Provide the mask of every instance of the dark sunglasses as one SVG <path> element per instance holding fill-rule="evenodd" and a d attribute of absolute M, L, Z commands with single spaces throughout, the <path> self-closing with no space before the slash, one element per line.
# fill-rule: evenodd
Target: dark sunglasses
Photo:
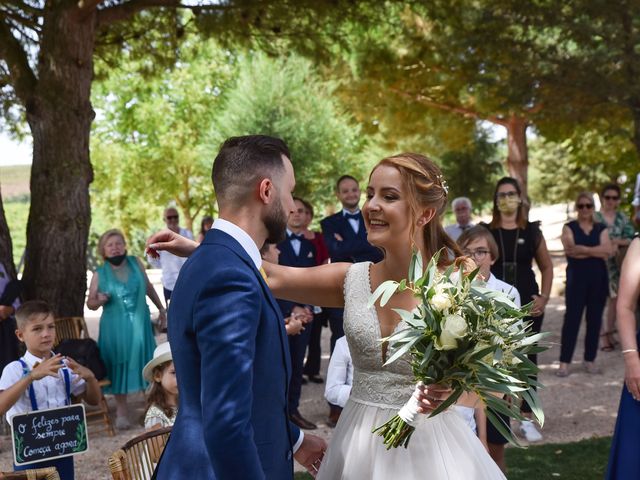
<path fill-rule="evenodd" d="M 165 217 L 167 221 L 168 220 L 177 220 L 179 219 L 179 215 L 170 215 Z"/>
<path fill-rule="evenodd" d="M 586 209 L 591 209 L 595 206 L 594 205 L 589 203 L 587 204 L 578 204 L 576 205 L 577 209 L 581 210 Z"/>
<path fill-rule="evenodd" d="M 613 196 L 605 195 L 602 197 L 606 200 L 612 200 L 616 201 L 620 199 L 620 197 L 618 196 Z"/>
<path fill-rule="evenodd" d="M 518 196 L 518 192 L 516 191 L 510 191 L 506 192 L 500 192 L 496 193 L 496 198 L 500 199 L 509 198 L 514 198 Z"/>

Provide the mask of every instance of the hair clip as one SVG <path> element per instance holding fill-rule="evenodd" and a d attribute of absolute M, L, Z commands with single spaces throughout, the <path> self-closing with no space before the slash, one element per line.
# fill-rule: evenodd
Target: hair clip
<path fill-rule="evenodd" d="M 448 187 L 447 181 L 444 179 L 443 175 L 439 174 L 437 177 L 441 185 L 441 186 L 445 193 L 445 195 L 448 195 L 449 188 Z"/>

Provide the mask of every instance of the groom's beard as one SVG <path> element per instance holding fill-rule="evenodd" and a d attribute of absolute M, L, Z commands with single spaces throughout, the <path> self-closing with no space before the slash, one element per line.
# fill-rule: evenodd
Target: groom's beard
<path fill-rule="evenodd" d="M 276 244 L 282 242 L 286 237 L 287 216 L 281 202 L 277 202 L 276 204 L 272 204 L 272 208 L 267 213 L 264 219 L 264 224 L 267 230 L 267 237 L 266 242 Z"/>

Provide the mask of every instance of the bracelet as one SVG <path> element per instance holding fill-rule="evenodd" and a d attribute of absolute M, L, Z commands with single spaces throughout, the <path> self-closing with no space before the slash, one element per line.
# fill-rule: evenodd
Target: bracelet
<path fill-rule="evenodd" d="M 539 293 L 539 296 L 547 300 L 549 300 L 549 295 L 541 293 L 540 295 Z"/>
<path fill-rule="evenodd" d="M 636 349 L 625 349 L 627 350 L 622 350 L 622 354 L 632 353 L 633 352 L 637 353 L 639 351 Z"/>

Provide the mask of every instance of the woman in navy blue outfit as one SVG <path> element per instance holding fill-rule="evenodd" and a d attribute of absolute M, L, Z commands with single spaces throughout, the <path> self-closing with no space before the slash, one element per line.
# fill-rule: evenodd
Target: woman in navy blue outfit
<path fill-rule="evenodd" d="M 611 246 L 606 225 L 593 220 L 594 202 L 591 193 L 584 192 L 579 194 L 575 204 L 578 218 L 564 225 L 561 238 L 567 258 L 565 303 L 566 301 L 566 310 L 561 337 L 561 345 L 560 366 L 556 374 L 561 377 L 569 375 L 569 366 L 572 360 L 583 313 L 586 308 L 586 329 L 584 355 L 584 367 L 588 373 L 599 373 L 594 363 L 597 353 L 602 316 L 608 294 L 608 275 L 606 260 L 611 255 Z"/>
<path fill-rule="evenodd" d="M 640 239 L 636 238 L 631 244 L 626 255 L 622 268 L 618 293 L 617 314 L 617 324 L 625 365 L 625 384 L 622 393 L 614 435 L 612 442 L 606 480 L 640 479 L 640 455 L 638 455 L 638 445 L 640 441 L 640 387 L 640 358 L 638 354 L 638 339 L 635 313 L 637 312 L 640 289 Z"/>

